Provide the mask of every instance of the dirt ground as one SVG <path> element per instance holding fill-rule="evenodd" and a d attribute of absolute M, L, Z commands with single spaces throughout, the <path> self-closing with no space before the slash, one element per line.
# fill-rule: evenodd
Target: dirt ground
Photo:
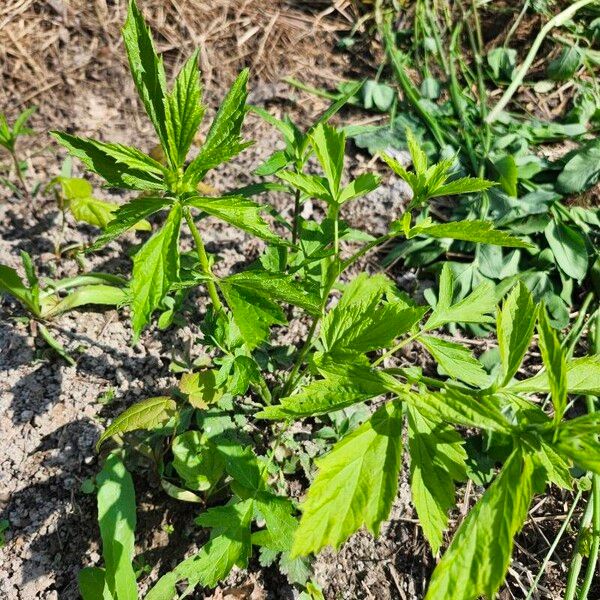
<path fill-rule="evenodd" d="M 83 492 L 82 484 L 99 470 L 93 443 L 112 417 L 137 400 L 164 392 L 178 382 L 169 367 L 197 330 L 192 319 L 185 328 L 160 331 L 151 327 L 133 347 L 126 310 L 85 310 L 67 314 L 54 322 L 53 332 L 78 359 L 74 367 L 49 354 L 21 320 L 24 311 L 9 298 L 0 298 L 0 516 L 10 523 L 0 555 L 0 597 L 9 600 L 70 600 L 78 597 L 76 577 L 81 567 L 101 563 L 94 497 Z M 129 79 L 118 32 L 127 6 L 123 0 L 94 0 L 82 8 L 79 0 L 9 0 L 0 7 L 0 109 L 10 116 L 32 103 L 39 107 L 32 124 L 41 133 L 26 144 L 29 184 L 46 183 L 59 172 L 64 153 L 49 142 L 48 129 L 56 128 L 150 149 L 155 142 Z M 314 85 L 328 84 L 369 67 L 353 64 L 335 49 L 335 40 L 352 26 L 352 3 L 262 1 L 139 0 L 165 52 L 168 73 L 177 67 L 193 46 L 201 46 L 207 104 L 213 109 L 239 67 L 253 67 L 250 100 L 278 115 L 288 112 L 305 125 L 325 106 L 323 102 L 293 90 L 279 79 L 292 74 Z M 403 479 L 391 518 L 377 541 L 365 533 L 356 533 L 337 555 L 328 552 L 317 559 L 313 569 L 327 599 L 421 599 L 434 561 L 419 531 L 407 481 Z M 203 542 L 203 533 L 193 526 L 194 509 L 168 498 L 154 483 L 135 476 L 139 508 L 138 549 L 150 572 L 143 580 L 148 584 Z M 75 275 L 78 264 L 67 258 L 57 263 L 53 250 L 61 229 L 60 214 L 50 196 L 37 195 L 35 210 L 4 189 L 0 193 L 0 262 L 20 269 L 19 251 L 31 252 L 43 276 Z M 520 539 L 503 599 L 522 598 L 547 549 L 558 521 L 568 508 L 568 497 L 552 498 L 534 511 Z M 216 592 L 196 592 L 192 598 L 295 598 L 298 593 L 273 569 L 263 569 L 254 558 L 247 573 L 235 573 Z M 251 173 L 279 142 L 276 133 L 251 115 L 245 133 L 258 142 L 210 181 L 220 191 L 252 181 Z M 351 224 L 373 233 L 381 232 L 402 206 L 404 187 L 392 179 L 357 206 L 349 216 Z M 237 230 L 215 224 L 204 232 L 208 249 L 220 255 L 219 269 L 226 270 L 257 256 L 261 245 Z M 131 266 L 124 252 L 137 237 L 132 233 L 87 259 L 86 269 L 126 274 Z M 570 552 L 570 542 L 564 543 L 550 562 L 537 598 L 560 598 L 561 558 Z M 69 222 L 62 243 L 90 242 L 98 230 Z M 370 158 L 355 152 L 351 159 L 351 170 L 364 171 Z M 121 201 L 125 198 L 110 195 L 93 180 L 99 197 Z M 477 490 L 463 491 L 465 511 Z M 267 198 L 281 210 L 283 198 Z M 393 272 L 398 282 L 414 276 Z M 343 115 L 343 119 L 361 119 L 361 115 Z M 75 173 L 83 174 L 80 164 L 74 164 Z M 374 257 L 366 267 L 378 268 Z M 108 391 L 115 399 L 106 402 Z"/>

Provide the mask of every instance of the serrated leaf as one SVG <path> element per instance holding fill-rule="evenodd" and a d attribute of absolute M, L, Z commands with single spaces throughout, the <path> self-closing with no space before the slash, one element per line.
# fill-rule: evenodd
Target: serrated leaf
<path fill-rule="evenodd" d="M 321 302 L 319 297 L 302 287 L 300 282 L 294 281 L 291 277 L 281 274 L 258 270 L 248 270 L 230 276 L 225 279 L 229 284 L 254 290 L 263 294 L 270 298 L 285 302 L 302 308 L 314 316 L 319 313 Z"/>
<path fill-rule="evenodd" d="M 560 221 L 550 220 L 544 231 L 545 236 L 555 258 L 557 263 L 564 273 L 580 282 L 585 277 L 588 267 L 588 254 L 585 239 L 580 232 Z"/>
<path fill-rule="evenodd" d="M 128 7 L 128 15 L 122 31 L 123 38 L 128 57 L 132 77 L 147 114 L 152 122 L 164 149 L 169 150 L 168 137 L 166 129 L 165 101 L 166 97 L 166 79 L 162 59 L 157 55 L 149 28 L 146 24 L 134 0 L 130 0 Z"/>
<path fill-rule="evenodd" d="M 465 177 L 456 179 L 448 183 L 442 185 L 429 194 L 430 198 L 463 194 L 468 194 L 487 190 L 494 186 L 493 182 L 484 179 L 471 177 Z"/>
<path fill-rule="evenodd" d="M 448 512 L 455 504 L 455 488 L 454 481 L 460 481 L 466 478 L 466 468 L 465 463 L 467 455 L 463 447 L 462 437 L 453 429 L 444 423 L 429 420 L 424 417 L 413 407 L 408 407 L 408 441 L 410 452 L 410 468 L 412 500 L 417 512 L 424 535 L 431 545 L 433 553 L 437 554 L 442 544 L 443 534 L 448 524 Z"/>
<path fill-rule="evenodd" d="M 165 396 L 161 396 L 145 400 L 135 404 L 126 410 L 113 420 L 111 424 L 100 437 L 96 445 L 97 450 L 104 441 L 115 435 L 129 432 L 141 429 L 153 429 L 158 427 L 167 423 L 174 414 L 176 409 L 176 402 L 170 398 Z"/>
<path fill-rule="evenodd" d="M 135 492 L 131 476 L 126 469 L 118 453 L 111 453 L 106 459 L 102 470 L 97 478 L 98 491 L 97 495 L 98 519 L 102 541 L 102 551 L 105 567 L 104 577 L 106 585 L 112 597 L 121 600 L 138 600 L 136 577 L 132 564 L 134 553 L 134 545 L 136 517 Z"/>
<path fill-rule="evenodd" d="M 145 197 L 143 198 L 137 198 L 117 208 L 112 215 L 112 219 L 106 226 L 103 233 L 99 236 L 89 249 L 89 251 L 94 251 L 99 249 L 129 229 L 134 228 L 146 231 L 146 227 L 137 226 L 147 222 L 143 219 L 172 204 L 172 199 L 166 198 Z"/>
<path fill-rule="evenodd" d="M 275 234 L 271 230 L 260 214 L 264 209 L 262 206 L 242 196 L 226 196 L 217 198 L 197 196 L 189 196 L 185 198 L 185 204 L 192 206 L 262 239 L 275 244 L 281 244 L 285 242 Z"/>
<path fill-rule="evenodd" d="M 189 149 L 193 141 L 204 114 L 204 110 L 200 103 L 201 97 L 201 92 L 198 67 L 198 60 L 199 52 L 195 51 L 182 67 L 175 81 L 172 92 L 166 94 L 166 130 L 168 137 L 169 147 L 173 165 L 179 167 L 184 163 Z"/>
<path fill-rule="evenodd" d="M 581 468 L 591 471 L 596 474 L 600 474 L 600 449 L 597 438 L 600 434 L 600 413 L 591 413 L 583 416 L 559 423 L 556 432 L 553 447 L 563 456 L 568 458 Z"/>
<path fill-rule="evenodd" d="M 198 518 L 199 524 L 213 528 L 209 542 L 202 547 L 198 553 L 180 563 L 177 567 L 160 578 L 147 594 L 144 600 L 173 600 L 177 595 L 176 584 L 187 579 L 186 595 L 190 593 L 199 584 L 208 587 L 215 587 L 219 581 L 225 578 L 234 566 L 245 567 L 251 552 L 251 536 L 250 527 L 254 506 L 253 500 L 249 499 L 224 506 L 210 509 Z"/>
<path fill-rule="evenodd" d="M 223 279 L 219 284 L 221 290 L 228 304 L 232 311 L 234 320 L 248 348 L 252 350 L 268 339 L 270 327 L 275 324 L 285 325 L 287 321 L 281 308 L 274 302 L 261 293 L 249 288 L 232 285 Z"/>
<path fill-rule="evenodd" d="M 417 340 L 424 345 L 442 369 L 444 373 L 455 379 L 462 381 L 476 387 L 486 387 L 489 377 L 481 364 L 471 353 L 468 349 L 461 345 L 438 338 L 430 336 L 421 336 Z"/>
<path fill-rule="evenodd" d="M 551 445 L 542 441 L 539 449 L 536 455 L 546 472 L 546 477 L 548 481 L 563 489 L 571 490 L 573 478 L 569 470 L 569 465 L 565 461 L 555 450 Z"/>
<path fill-rule="evenodd" d="M 142 329 L 149 321 L 153 311 L 157 309 L 171 287 L 179 279 L 179 238 L 182 210 L 180 204 L 174 204 L 162 228 L 157 231 L 142 247 L 134 256 L 132 278 L 130 286 L 132 318 L 132 325 L 135 339 L 139 338 Z"/>
<path fill-rule="evenodd" d="M 197 156 L 190 164 L 185 172 L 184 181 L 193 188 L 204 176 L 211 169 L 228 161 L 249 145 L 241 140 L 241 129 L 246 112 L 247 86 L 249 71 L 245 68 L 238 76 L 221 105 L 211 125 L 204 144 Z"/>
<path fill-rule="evenodd" d="M 364 524 L 373 534 L 377 535 L 381 524 L 388 516 L 397 490 L 402 448 L 402 424 L 401 407 L 399 403 L 388 403 L 381 408 L 364 424 L 336 444 L 328 455 L 317 461 L 318 472 L 301 507 L 303 515 L 294 539 L 292 556 L 306 555 L 317 552 L 326 545 L 337 548 Z"/>
<path fill-rule="evenodd" d="M 362 197 L 374 190 L 380 185 L 380 177 L 372 173 L 365 173 L 360 175 L 341 190 L 338 200 L 340 204 Z"/>
<path fill-rule="evenodd" d="M 600 395 L 600 355 L 594 355 L 577 358 L 567 362 L 565 366 L 566 372 L 566 382 L 568 393 L 576 395 Z M 517 393 L 551 393 L 551 387 L 547 371 L 545 370 L 532 377 L 520 381 L 514 380 L 505 387 L 511 391 Z"/>
<path fill-rule="evenodd" d="M 483 496 L 469 512 L 433 573 L 425 600 L 470 600 L 483 596 L 493 598 L 503 581 L 510 562 L 514 537 L 524 523 L 533 494 L 533 465 L 531 459 L 517 450 L 508 459 L 502 471 Z"/>
<path fill-rule="evenodd" d="M 331 202 L 334 199 L 331 192 L 328 187 L 328 183 L 326 179 L 320 176 L 310 174 L 298 173 L 291 171 L 278 171 L 276 174 L 277 177 L 288 183 L 294 188 L 299 190 L 311 198 L 316 198 Z"/>
<path fill-rule="evenodd" d="M 345 133 L 325 123 L 321 123 L 309 133 L 310 140 L 318 160 L 324 172 L 329 185 L 329 189 L 334 200 L 339 203 L 338 198 L 343 167 L 345 148 Z"/>
<path fill-rule="evenodd" d="M 503 386 L 507 385 L 516 373 L 530 344 L 532 337 L 537 315 L 537 310 L 530 292 L 521 281 L 510 293 L 505 300 L 497 316 L 497 336 L 502 368 L 499 378 L 499 384 Z"/>
<path fill-rule="evenodd" d="M 316 415 L 338 410 L 383 394 L 388 390 L 387 385 L 396 384 L 392 377 L 365 365 L 341 362 L 338 354 L 328 358 L 332 362 L 319 366 L 325 377 L 311 382 L 294 395 L 282 398 L 279 405 L 274 405 L 266 407 L 260 412 L 256 414 L 256 418 L 275 419 L 289 419 Z"/>
<path fill-rule="evenodd" d="M 292 515 L 295 511 L 294 506 L 289 499 L 266 492 L 263 492 L 256 495 L 255 499 L 256 507 L 263 516 L 269 536 L 269 548 L 283 552 L 287 552 L 291 550 L 293 537 L 298 526 L 298 520 Z"/>
<path fill-rule="evenodd" d="M 427 221 L 418 224 L 410 229 L 407 236 L 409 239 L 419 235 L 436 238 L 446 238 L 507 247 L 528 248 L 532 245 L 501 230 L 494 229 L 493 224 L 488 221 L 476 221 L 457 221 L 439 224 L 431 221 Z"/>
<path fill-rule="evenodd" d="M 164 170 L 160 164 L 149 156 L 134 148 L 114 143 L 106 143 L 91 139 L 74 136 L 63 132 L 54 131 L 50 132 L 56 140 L 68 150 L 71 155 L 81 160 L 89 169 L 102 177 L 112 186 L 138 190 L 148 190 L 153 191 L 166 189 L 163 176 Z"/>
<path fill-rule="evenodd" d="M 468 296 L 456 303 L 452 302 L 454 282 L 454 277 L 448 263 L 444 263 L 440 278 L 438 302 L 433 312 L 425 324 L 425 329 L 429 330 L 437 328 L 447 323 L 485 323 L 494 322 L 490 314 L 495 311 L 496 305 L 494 287 L 490 282 L 485 282 L 476 287 Z"/>
<path fill-rule="evenodd" d="M 551 397 L 554 409 L 554 421 L 556 424 L 561 421 L 566 409 L 567 400 L 566 360 L 564 351 L 558 339 L 556 332 L 550 325 L 545 308 L 542 306 L 539 311 L 538 320 L 539 347 L 548 377 L 551 393 Z"/>

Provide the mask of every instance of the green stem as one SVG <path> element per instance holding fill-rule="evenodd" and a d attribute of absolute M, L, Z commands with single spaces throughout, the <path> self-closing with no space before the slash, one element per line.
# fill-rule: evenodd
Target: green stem
<path fill-rule="evenodd" d="M 574 511 L 580 500 L 582 495 L 581 488 L 574 499 L 571 507 L 551 546 L 548 551 L 530 588 L 525 600 L 530 600 L 533 594 L 536 590 L 539 582 L 546 569 L 547 564 L 554 553 L 572 518 Z"/>
<path fill-rule="evenodd" d="M 508 104 L 519 87 L 522 83 L 541 46 L 544 39 L 553 28 L 560 26 L 569 21 L 581 8 L 599 0 L 580 0 L 572 4 L 552 18 L 540 31 L 533 42 L 525 59 L 515 73 L 513 80 L 491 112 L 487 115 L 486 122 L 490 124 L 494 122 L 502 111 Z"/>
<path fill-rule="evenodd" d="M 292 244 L 296 245 L 298 237 L 299 222 L 300 202 L 300 190 L 296 190 L 294 200 L 294 208 L 292 226 Z"/>
<path fill-rule="evenodd" d="M 393 347 L 373 362 L 372 366 L 375 367 L 382 363 L 386 358 L 390 357 L 403 347 L 416 339 L 420 336 L 421 331 L 406 338 Z"/>
<path fill-rule="evenodd" d="M 584 551 L 583 547 L 584 535 L 590 524 L 592 519 L 592 503 L 588 501 L 579 529 L 579 534 L 577 539 L 575 552 L 570 566 L 564 600 L 575 600 L 577 589 L 577 582 L 583 561 Z"/>
<path fill-rule="evenodd" d="M 31 196 L 21 171 L 20 165 L 16 154 L 13 149 L 10 153 L 15 167 L 16 174 L 18 178 L 24 194 L 27 201 L 31 201 Z"/>
<path fill-rule="evenodd" d="M 223 306 L 219 297 L 216 285 L 213 279 L 213 275 L 203 241 L 200 233 L 192 217 L 189 207 L 184 207 L 183 210 L 184 217 L 191 232 L 196 248 L 199 260 L 203 273 L 212 278 L 206 282 L 207 289 L 215 310 L 219 312 L 223 311 Z"/>

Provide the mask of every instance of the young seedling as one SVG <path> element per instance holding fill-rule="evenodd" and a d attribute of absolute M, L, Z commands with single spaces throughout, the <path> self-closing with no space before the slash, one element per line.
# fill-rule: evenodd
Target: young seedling
<path fill-rule="evenodd" d="M 101 305 L 118 306 L 126 303 L 128 298 L 126 289 L 127 281 L 120 277 L 102 273 L 93 273 L 52 281 L 40 282 L 29 253 L 21 252 L 21 258 L 26 277 L 25 282 L 13 268 L 0 264 L 0 291 L 14 297 L 30 314 L 36 324 L 36 328 L 46 343 L 70 364 L 75 364 L 62 345 L 50 332 L 44 324 L 57 316 L 85 305 Z"/>
<path fill-rule="evenodd" d="M 19 114 L 11 128 L 5 115 L 0 112 L 0 145 L 9 153 L 15 169 L 15 173 L 21 185 L 21 191 L 29 202 L 31 197 L 28 187 L 23 176 L 23 168 L 17 154 L 17 144 L 18 140 L 21 136 L 34 134 L 33 130 L 26 126 L 27 121 L 36 110 L 36 107 L 31 107 Z M 4 182 L 12 188 L 12 185 L 6 180 Z"/>

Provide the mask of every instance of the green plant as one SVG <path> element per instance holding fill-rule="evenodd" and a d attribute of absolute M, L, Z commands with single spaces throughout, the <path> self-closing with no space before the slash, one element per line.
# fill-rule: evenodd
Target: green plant
<path fill-rule="evenodd" d="M 15 169 L 15 173 L 21 185 L 21 191 L 29 201 L 31 198 L 29 190 L 23 176 L 23 167 L 18 158 L 16 148 L 18 140 L 21 136 L 30 135 L 34 133 L 32 129 L 28 128 L 26 124 L 29 119 L 35 111 L 36 107 L 31 107 L 20 113 L 13 123 L 12 127 L 9 125 L 5 115 L 0 112 L 0 145 L 9 153 Z M 3 178 L 3 182 L 14 191 L 18 191 L 8 180 Z"/>
<path fill-rule="evenodd" d="M 219 110 L 199 155 L 186 167 L 184 161 L 201 116 L 196 55 L 181 69 L 172 92 L 167 92 L 162 65 L 136 4 L 131 0 L 124 36 L 134 79 L 169 162 L 160 168 L 136 149 L 54 133 L 68 149 L 113 185 L 151 193 L 120 207 L 93 248 L 102 245 L 144 217 L 168 207 L 165 223 L 135 254 L 131 287 L 134 336 L 138 336 L 153 312 L 172 291 L 204 284 L 210 302 L 198 321 L 206 354 L 202 368 L 183 373 L 177 390 L 133 404 L 113 420 L 98 441 L 98 449 L 111 440 L 123 451 L 109 454 L 100 478 L 98 498 L 105 570 L 83 571 L 81 592 L 118 600 L 137 598 L 133 562 L 134 500 L 126 464 L 150 469 L 170 496 L 205 508 L 195 522 L 211 530 L 209 540 L 199 551 L 162 576 L 146 595 L 146 600 L 169 600 L 198 586 L 213 587 L 236 565 L 244 568 L 257 545 L 263 565 L 279 560 L 280 569 L 310 597 L 319 597 L 306 557 L 329 545 L 337 548 L 364 524 L 375 535 L 388 517 L 396 493 L 403 454 L 403 432 L 407 430 L 412 498 L 425 536 L 436 554 L 444 547 L 449 512 L 455 504 L 455 484 L 475 477 L 467 443 L 483 439 L 483 453 L 504 466 L 462 523 L 431 577 L 427 599 L 468 599 L 494 595 L 505 579 L 515 536 L 523 525 L 534 494 L 542 494 L 548 483 L 571 489 L 571 464 L 600 473 L 600 455 L 597 444 L 600 423 L 597 413 L 570 419 L 568 398 L 600 390 L 600 356 L 572 359 L 550 323 L 545 306 L 538 306 L 523 283 L 513 286 L 497 311 L 497 289 L 486 281 L 464 294 L 449 265 L 442 267 L 435 306 L 419 306 L 382 273 L 350 275 L 364 255 L 392 238 L 439 238 L 525 249 L 531 244 L 480 219 L 443 223 L 418 215 L 436 196 L 487 190 L 492 183 L 478 177 L 455 177 L 450 159 L 431 165 L 408 132 L 415 173 L 409 173 L 389 155 L 384 159 L 413 189 L 413 199 L 405 214 L 378 239 L 350 229 L 342 218 L 348 204 L 376 189 L 379 178 L 367 172 L 348 182 L 345 175 L 346 134 L 321 120 L 299 143 L 294 132 L 281 160 L 272 157 L 262 172 L 272 172 L 295 192 L 291 222 L 272 208 L 268 210 L 289 239 L 273 234 L 259 215 L 260 207 L 245 196 L 253 189 L 267 190 L 269 183 L 215 199 L 197 195 L 196 185 L 206 172 L 242 150 L 241 129 L 245 108 L 247 73 L 242 73 Z M 267 248 L 251 267 L 233 274 L 215 275 L 191 211 L 194 207 L 264 239 Z M 289 430 L 290 422 L 305 418 L 327 453 L 316 460 L 317 473 L 304 461 L 313 483 L 299 507 L 288 496 L 286 473 L 290 451 L 303 452 Z M 488 326 L 496 321 L 498 367 L 488 372 L 467 347 L 447 339 L 442 332 L 454 322 Z M 438 366 L 438 374 L 395 362 L 395 354 L 409 344 L 419 344 Z M 182 278 L 179 233 L 182 218 L 187 222 L 198 253 L 196 266 Z M 532 377 L 516 378 L 536 328 L 544 369 Z M 280 347 L 276 328 L 286 327 L 289 316 L 307 325 L 299 347 Z M 297 206 L 308 197 L 322 204 L 323 219 L 301 219 Z M 314 152 L 322 174 L 306 173 L 307 157 Z M 540 394 L 550 394 L 551 409 L 535 401 Z"/>
<path fill-rule="evenodd" d="M 12 296 L 29 312 L 36 323 L 36 328 L 46 343 L 69 363 L 74 364 L 75 362 L 46 327 L 45 323 L 66 312 L 89 304 L 118 306 L 127 302 L 126 280 L 120 277 L 103 273 L 93 273 L 52 281 L 40 281 L 30 256 L 22 250 L 21 257 L 26 279 L 22 279 L 16 270 L 0 263 L 0 291 Z"/>
<path fill-rule="evenodd" d="M 518 279 L 524 281 L 537 299 L 546 303 L 554 325 L 566 327 L 571 307 L 579 301 L 573 291 L 579 285 L 595 287 L 592 271 L 598 268 L 598 235 L 600 224 L 597 208 L 587 201 L 564 203 L 566 197 L 585 193 L 599 180 L 598 141 L 586 137 L 598 128 L 598 95 L 594 82 L 598 65 L 589 58 L 596 39 L 585 13 L 597 14 L 596 3 L 586 0 L 572 3 L 554 16 L 537 3 L 524 2 L 520 16 L 504 37 L 493 30 L 493 45 L 481 42 L 491 31 L 484 31 L 480 13 L 485 12 L 487 26 L 505 17 L 503 7 L 486 3 L 419 0 L 415 4 L 410 32 L 393 27 L 396 15 L 405 14 L 395 1 L 376 2 L 373 14 L 388 60 L 391 76 L 401 93 L 401 99 L 387 105 L 368 102 L 366 84 L 349 100 L 370 109 L 391 113 L 388 125 L 347 128 L 357 144 L 372 153 L 408 148 L 404 129 L 411 128 L 430 157 L 442 159 L 456 155 L 455 171 L 494 180 L 499 184 L 485 193 L 464 196 L 451 204 L 443 201 L 433 207 L 445 220 L 486 219 L 507 232 L 527 237 L 534 247 L 526 251 L 499 248 L 450 240 L 413 240 L 395 247 L 384 260 L 385 267 L 401 260 L 405 266 L 423 268 L 437 275 L 443 262 L 450 262 L 466 293 L 483 280 L 495 281 L 503 292 Z M 513 95 L 522 84 L 542 99 L 561 81 L 574 79 L 572 104 L 551 122 L 534 117 Z M 539 11 L 546 22 L 520 64 L 517 49 L 510 45 L 512 34 L 526 12 Z M 550 57 L 554 56 L 553 48 L 563 48 L 556 59 L 547 61 L 546 79 L 531 82 L 530 66 L 542 44 Z M 543 149 L 563 140 L 574 141 L 577 147 L 559 159 L 546 159 Z M 369 89 L 386 85 L 381 66 Z M 417 82 L 408 75 L 410 67 L 417 73 Z M 496 102 L 494 92 L 503 92 L 501 100 Z M 347 93 L 346 83 L 338 94 Z"/>

